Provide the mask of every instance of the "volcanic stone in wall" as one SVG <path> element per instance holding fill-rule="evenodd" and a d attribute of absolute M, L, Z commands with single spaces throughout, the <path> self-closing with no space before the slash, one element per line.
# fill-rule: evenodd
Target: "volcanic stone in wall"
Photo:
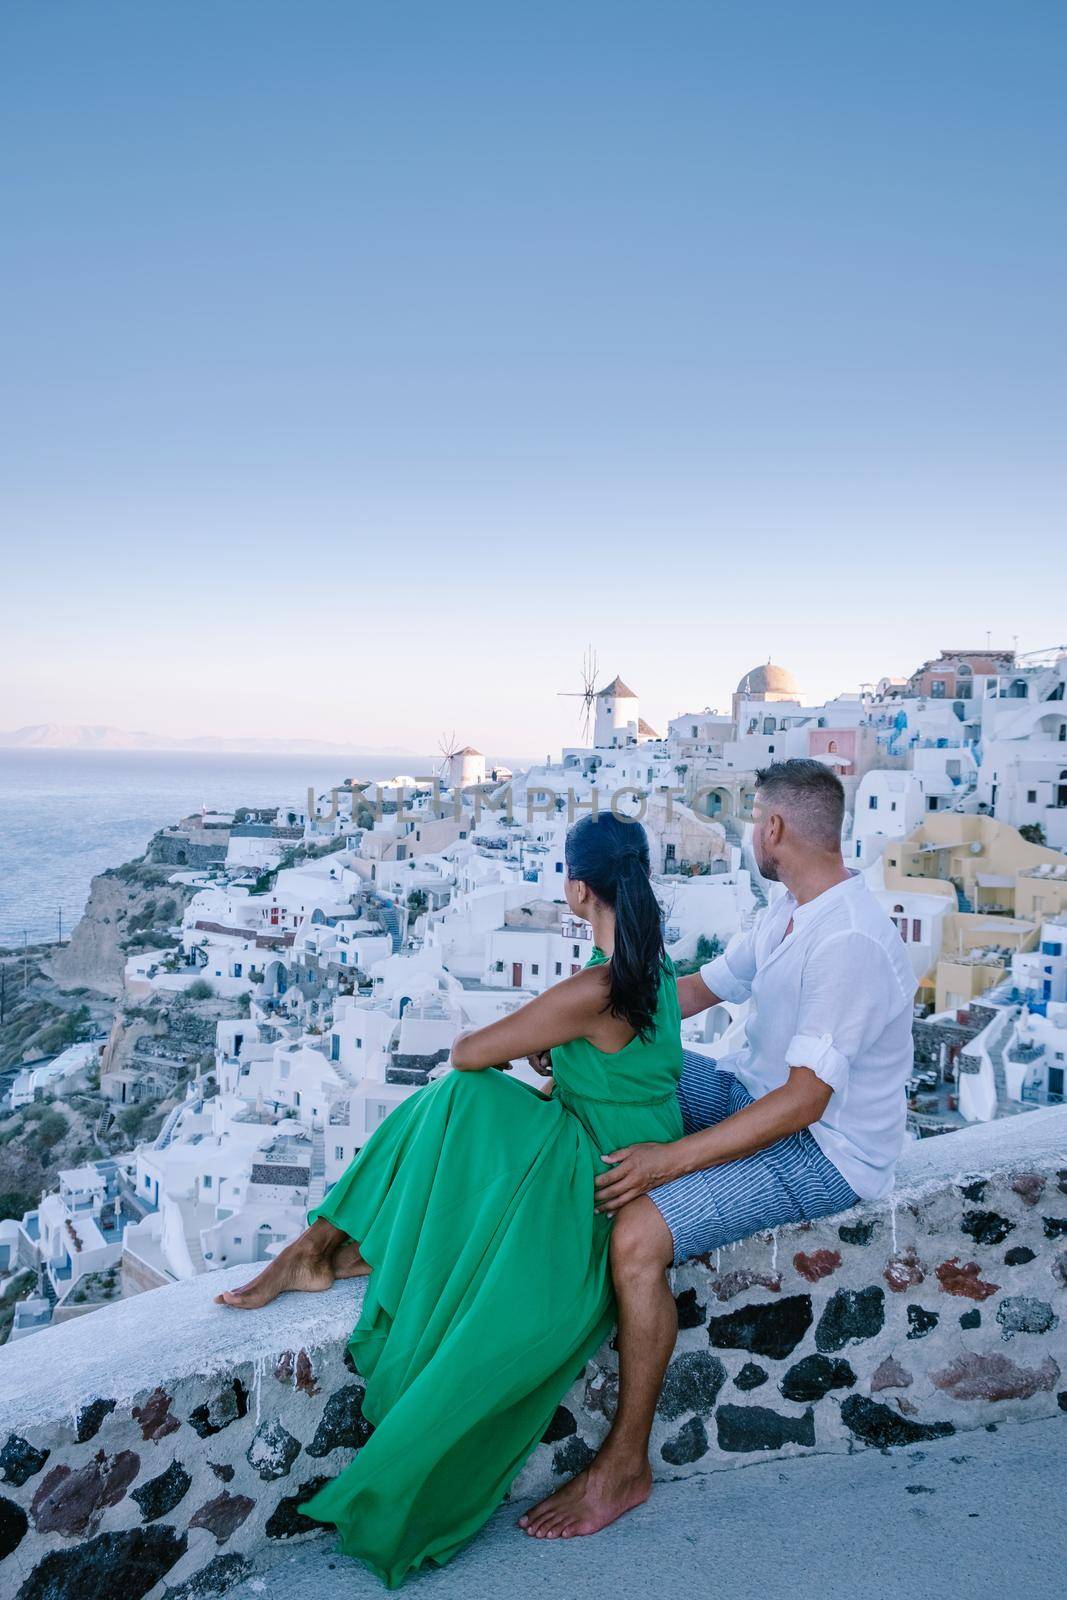
<path fill-rule="evenodd" d="M 78 1413 L 76 1428 L 76 1439 L 79 1444 L 90 1441 L 97 1433 L 105 1416 L 114 1410 L 116 1403 L 115 1399 L 97 1399 L 82 1407 Z"/>
<path fill-rule="evenodd" d="M 282 1424 L 278 1418 L 270 1418 L 261 1423 L 254 1433 L 246 1455 L 248 1462 L 265 1482 L 276 1479 L 288 1474 L 301 1449 L 300 1443 Z"/>
<path fill-rule="evenodd" d="M 839 1289 L 825 1305 L 816 1330 L 815 1340 L 818 1351 L 826 1353 L 837 1351 L 849 1344 L 867 1339 L 877 1334 L 884 1324 L 884 1292 L 880 1286 L 872 1286 L 862 1290 Z"/>
<path fill-rule="evenodd" d="M 936 1387 L 959 1400 L 976 1400 L 999 1401 L 1009 1399 L 1026 1399 L 1041 1391 L 1052 1392 L 1060 1375 L 1060 1369 L 1052 1358 L 1047 1356 L 1038 1368 L 1026 1368 L 1017 1364 L 1001 1353 L 986 1354 L 970 1353 L 956 1358 L 943 1369 L 931 1374 L 931 1380 Z"/>
<path fill-rule="evenodd" d="M 742 1406 L 724 1404 L 715 1412 L 719 1449 L 734 1453 L 777 1450 L 790 1443 L 811 1447 L 815 1442 L 813 1412 L 810 1406 L 800 1418 L 781 1415 L 767 1408 L 753 1405 Z"/>
<path fill-rule="evenodd" d="M 781 1273 L 761 1273 L 749 1268 L 740 1268 L 719 1275 L 713 1282 L 711 1287 L 717 1299 L 721 1302 L 726 1302 L 754 1287 L 764 1288 L 774 1293 L 779 1293 L 781 1286 Z"/>
<path fill-rule="evenodd" d="M 212 1600 L 253 1572 L 253 1562 L 235 1551 L 216 1555 L 206 1566 L 179 1585 L 166 1591 L 166 1600 Z"/>
<path fill-rule="evenodd" d="M 1054 1239 L 1067 1236 L 1067 1218 L 1053 1217 L 1043 1217 L 1043 1230 L 1046 1237 L 1050 1239 Z"/>
<path fill-rule="evenodd" d="M 708 1320 L 709 1342 L 714 1347 L 740 1349 L 775 1360 L 782 1360 L 789 1356 L 801 1341 L 813 1321 L 812 1303 L 810 1295 L 785 1296 L 780 1302 L 749 1305 Z"/>
<path fill-rule="evenodd" d="M 192 1483 L 192 1478 L 178 1460 L 171 1462 L 164 1472 L 131 1491 L 131 1498 L 139 1505 L 144 1522 L 153 1521 L 170 1511 L 185 1495 Z"/>
<path fill-rule="evenodd" d="M 213 1436 L 247 1414 L 248 1404 L 248 1392 L 239 1379 L 235 1379 L 209 1401 L 195 1408 L 189 1417 L 189 1424 L 202 1439 Z"/>
<path fill-rule="evenodd" d="M 1027 1246 L 1016 1246 L 1009 1249 L 1004 1255 L 1004 1264 L 1011 1266 L 1025 1265 L 1035 1260 L 1035 1252 Z"/>
<path fill-rule="evenodd" d="M 584 1396 L 584 1403 L 586 1410 L 593 1414 L 600 1414 L 610 1422 L 614 1420 L 618 1408 L 619 1386 L 619 1374 L 598 1367 L 586 1382 Z"/>
<path fill-rule="evenodd" d="M 307 1447 L 307 1455 L 320 1458 L 337 1448 L 360 1448 L 370 1437 L 373 1428 L 363 1416 L 362 1405 L 364 1390 L 359 1384 L 344 1385 L 329 1397 L 312 1441 Z"/>
<path fill-rule="evenodd" d="M 853 1387 L 856 1382 L 856 1375 L 849 1363 L 842 1359 L 833 1360 L 825 1355 L 813 1354 L 803 1358 L 789 1369 L 779 1385 L 783 1397 L 789 1400 L 802 1403 L 821 1400 L 832 1389 Z"/>
<path fill-rule="evenodd" d="M 675 1357 L 668 1366 L 658 1406 L 659 1414 L 670 1421 L 688 1412 L 710 1412 L 726 1377 L 725 1369 L 720 1359 L 703 1352 L 688 1352 Z"/>
<path fill-rule="evenodd" d="M 1009 1296 L 1002 1301 L 996 1312 L 997 1322 L 1004 1328 L 1003 1337 L 1006 1342 L 1019 1333 L 1043 1334 L 1052 1330 L 1058 1325 L 1059 1319 L 1050 1304 L 1035 1298 L 1023 1296 Z"/>
<path fill-rule="evenodd" d="M 959 1319 L 960 1329 L 969 1330 L 973 1330 L 981 1327 L 981 1311 L 975 1308 L 962 1314 Z"/>
<path fill-rule="evenodd" d="M 111 1457 L 101 1449 L 93 1459 L 77 1470 L 59 1463 L 42 1479 L 31 1504 L 31 1513 L 38 1535 L 54 1531 L 71 1537 L 95 1530 L 105 1509 L 118 1503 L 125 1495 L 140 1468 L 139 1456 L 129 1450 Z"/>
<path fill-rule="evenodd" d="M 0 1451 L 0 1479 L 16 1487 L 21 1487 L 44 1466 L 50 1452 L 36 1448 L 25 1439 L 11 1433 Z"/>
<path fill-rule="evenodd" d="M 840 1240 L 848 1245 L 866 1246 L 870 1244 L 876 1228 L 875 1220 L 857 1222 L 853 1224 L 843 1224 L 838 1227 L 838 1235 Z"/>
<path fill-rule="evenodd" d="M 867 1443 L 879 1447 L 886 1447 L 919 1443 L 955 1434 L 953 1423 L 945 1422 L 923 1424 L 908 1420 L 889 1407 L 860 1395 L 852 1395 L 845 1400 L 841 1408 L 842 1419 L 853 1434 Z"/>
<path fill-rule="evenodd" d="M 975 1210 L 964 1214 L 961 1223 L 961 1231 L 973 1238 L 976 1244 L 984 1246 L 1001 1244 L 1015 1227 L 1015 1223 L 994 1212 Z"/>
<path fill-rule="evenodd" d="M 225 1543 L 245 1520 L 256 1503 L 248 1496 L 231 1494 L 227 1489 L 223 1492 L 199 1508 L 190 1519 L 189 1526 L 193 1528 L 204 1528 L 213 1534 L 219 1544 Z"/>
<path fill-rule="evenodd" d="M 912 1375 L 891 1356 L 884 1358 L 872 1375 L 870 1386 L 872 1393 L 891 1388 L 909 1388 L 913 1382 Z"/>
<path fill-rule="evenodd" d="M 832 1274 L 841 1265 L 841 1256 L 839 1251 L 822 1248 L 810 1253 L 798 1252 L 794 1255 L 793 1264 L 797 1273 L 808 1281 L 814 1283 Z"/>
<path fill-rule="evenodd" d="M 919 1257 L 913 1245 L 908 1245 L 888 1259 L 883 1274 L 883 1278 L 893 1292 L 901 1293 L 925 1280 L 926 1265 Z"/>
<path fill-rule="evenodd" d="M 937 1327 L 940 1319 L 939 1314 L 925 1309 L 917 1304 L 907 1306 L 907 1318 L 909 1325 L 909 1331 L 906 1336 L 908 1340 L 918 1340 L 924 1338 Z"/>
<path fill-rule="evenodd" d="M 556 1411 L 544 1435 L 541 1442 L 547 1444 L 555 1444 L 577 1433 L 577 1421 L 571 1412 L 564 1406 L 559 1406 Z"/>
<path fill-rule="evenodd" d="M 1011 1187 L 1014 1192 L 1019 1195 L 1028 1208 L 1034 1207 L 1043 1195 L 1046 1187 L 1046 1179 L 1038 1173 L 1026 1173 L 1017 1175 L 1012 1181 Z"/>
<path fill-rule="evenodd" d="M 51 1551 L 38 1563 L 20 1589 L 17 1600 L 57 1600 L 68 1596 L 83 1600 L 140 1600 L 161 1580 L 187 1550 L 187 1536 L 164 1524 L 115 1532 L 106 1532 L 71 1548 Z"/>
<path fill-rule="evenodd" d="M 936 1267 L 936 1276 L 944 1292 L 978 1301 L 983 1301 L 998 1291 L 999 1285 L 981 1279 L 979 1265 L 975 1261 L 960 1265 L 960 1258 L 956 1256 Z"/>
<path fill-rule="evenodd" d="M 664 1443 L 660 1452 L 662 1459 L 672 1465 L 690 1464 L 702 1458 L 709 1450 L 709 1441 L 703 1419 L 698 1416 L 693 1416 L 681 1428 L 678 1432 Z"/>
<path fill-rule="evenodd" d="M 578 1436 L 574 1436 L 561 1445 L 553 1454 L 553 1469 L 557 1475 L 570 1477 L 582 1471 L 591 1464 L 595 1457 L 595 1453 L 587 1443 Z"/>
<path fill-rule="evenodd" d="M 142 1405 L 133 1408 L 132 1417 L 140 1424 L 143 1440 L 148 1441 L 157 1441 L 180 1428 L 180 1420 L 172 1413 L 172 1399 L 161 1387 L 157 1387 L 147 1398 Z"/>
<path fill-rule="evenodd" d="M 306 1481 L 294 1493 L 281 1498 L 265 1524 L 265 1534 L 272 1539 L 285 1539 L 320 1531 L 322 1526 L 311 1519 L 302 1515 L 299 1508 L 317 1494 L 330 1480 L 329 1475 L 321 1475 Z"/>
<path fill-rule="evenodd" d="M 312 1395 L 318 1393 L 318 1386 L 315 1380 L 310 1360 L 306 1350 L 302 1348 L 297 1355 L 291 1350 L 283 1351 L 274 1365 L 274 1376 L 281 1382 L 292 1385 L 305 1394 Z M 349 1350 L 346 1345 L 343 1355 L 344 1364 L 355 1374 L 356 1369 Z"/>
<path fill-rule="evenodd" d="M 16 1548 L 27 1531 L 28 1521 L 25 1511 L 15 1502 L 5 1497 L 0 1496 L 0 1560 L 4 1559 Z"/>
<path fill-rule="evenodd" d="M 755 1363 L 746 1362 L 741 1368 L 733 1380 L 736 1387 L 744 1392 L 750 1391 L 766 1383 L 769 1375 L 766 1370 Z"/>
<path fill-rule="evenodd" d="M 690 1287 L 675 1297 L 679 1330 L 686 1330 L 704 1325 L 707 1317 L 706 1305 L 699 1303 L 695 1288 Z"/>

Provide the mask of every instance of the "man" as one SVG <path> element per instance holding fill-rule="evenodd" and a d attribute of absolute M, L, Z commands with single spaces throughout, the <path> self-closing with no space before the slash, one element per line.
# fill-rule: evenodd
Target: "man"
<path fill-rule="evenodd" d="M 787 889 L 725 953 L 678 982 L 682 1016 L 692 1016 L 720 1002 L 752 1001 L 743 1049 L 717 1062 L 687 1051 L 679 1093 L 686 1136 L 670 1145 L 643 1144 L 603 1154 L 611 1169 L 597 1180 L 598 1209 L 613 1214 L 612 1266 L 618 1301 L 619 1407 L 608 1436 L 592 1466 L 519 1519 L 527 1534 L 547 1539 L 594 1533 L 649 1497 L 652 1482 L 648 1448 L 655 1409 L 677 1333 L 676 1309 L 667 1278 L 670 1266 L 767 1228 L 833 1213 L 889 1192 L 905 1131 L 905 1084 L 912 1065 L 912 1008 L 916 984 L 899 934 L 858 875 L 848 872 L 840 850 L 845 797 L 839 778 L 820 761 L 780 761 L 759 773 L 752 819 L 752 844 L 760 874 Z"/>

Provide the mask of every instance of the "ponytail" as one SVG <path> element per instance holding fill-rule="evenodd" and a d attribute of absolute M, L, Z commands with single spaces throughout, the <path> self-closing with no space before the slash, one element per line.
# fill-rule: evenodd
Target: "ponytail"
<path fill-rule="evenodd" d="M 665 957 L 662 911 L 650 884 L 650 855 L 644 828 L 635 821 L 624 821 L 610 812 L 581 819 L 568 832 L 565 849 L 568 872 L 571 879 L 584 881 L 615 913 L 615 943 L 609 966 L 609 995 L 607 1007 L 611 1014 L 626 1021 L 643 1040 L 651 1036 Z"/>

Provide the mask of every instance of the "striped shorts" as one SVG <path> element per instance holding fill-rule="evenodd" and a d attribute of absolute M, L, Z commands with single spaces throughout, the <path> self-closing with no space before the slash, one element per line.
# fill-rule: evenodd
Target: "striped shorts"
<path fill-rule="evenodd" d="M 742 1159 L 694 1173 L 650 1191 L 649 1197 L 662 1215 L 673 1237 L 675 1264 L 783 1223 L 810 1220 L 851 1208 L 859 1199 L 806 1128 Z M 687 1051 L 677 1095 L 687 1135 L 715 1124 L 754 1102 L 735 1075 L 719 1070 L 709 1058 Z"/>

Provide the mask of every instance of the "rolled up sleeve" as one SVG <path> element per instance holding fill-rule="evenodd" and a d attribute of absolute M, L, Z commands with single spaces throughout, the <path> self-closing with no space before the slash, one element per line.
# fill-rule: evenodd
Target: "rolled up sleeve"
<path fill-rule="evenodd" d="M 756 967 L 753 932 L 736 934 L 728 945 L 726 951 L 701 967 L 700 975 L 707 988 L 721 1000 L 739 1005 L 750 998 Z"/>
<path fill-rule="evenodd" d="M 864 934 L 846 931 L 813 949 L 804 969 L 796 1030 L 786 1050 L 786 1065 L 811 1069 L 835 1094 L 846 1088 L 853 1061 L 879 1037 L 906 999 L 901 990 L 884 949 Z"/>
<path fill-rule="evenodd" d="M 786 1064 L 791 1067 L 808 1067 L 835 1092 L 841 1090 L 847 1082 L 851 1061 L 834 1043 L 833 1034 L 827 1033 L 817 1036 L 798 1033 L 793 1036 L 786 1050 Z"/>

